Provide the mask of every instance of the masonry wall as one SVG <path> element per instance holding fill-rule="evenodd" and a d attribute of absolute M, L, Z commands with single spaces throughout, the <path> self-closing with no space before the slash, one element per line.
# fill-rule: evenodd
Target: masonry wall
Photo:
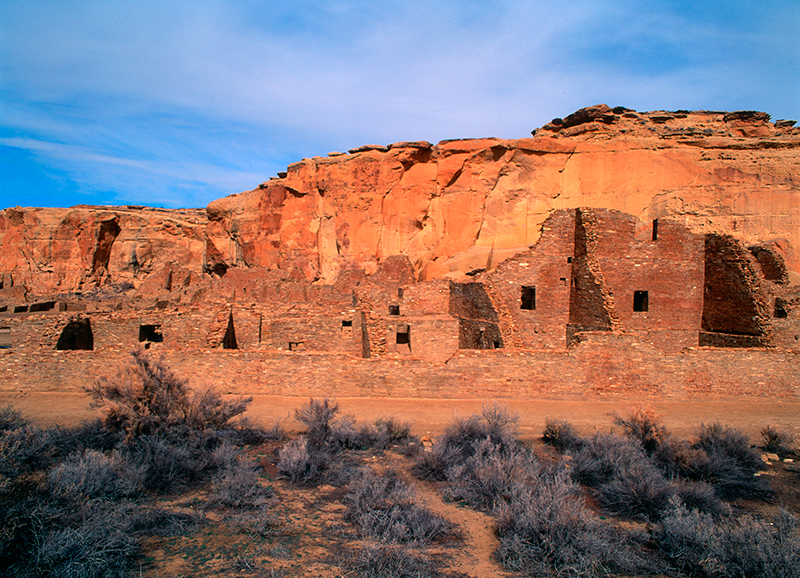
<path fill-rule="evenodd" d="M 501 263 L 496 270 L 487 276 L 487 285 L 500 301 L 497 308 L 505 311 L 514 327 L 517 340 L 516 346 L 537 349 L 564 349 L 566 345 L 566 326 L 569 319 L 570 301 L 570 280 L 572 276 L 572 262 L 574 251 L 574 230 L 575 222 L 574 211 L 557 211 L 544 223 L 541 239 L 530 251 L 516 256 Z M 535 291 L 535 302 L 523 309 L 523 287 Z"/>
<path fill-rule="evenodd" d="M 610 211 L 596 211 L 596 231 L 597 239 L 596 257 L 614 301 L 615 313 L 622 331 L 646 334 L 649 341 L 663 350 L 678 350 L 698 344 L 698 329 L 701 323 L 704 298 L 705 244 L 702 236 L 692 234 L 681 225 L 666 219 L 645 223 L 627 214 Z"/>
<path fill-rule="evenodd" d="M 402 356 L 387 360 L 361 359 L 342 354 L 277 352 L 212 349 L 197 351 L 164 351 L 166 362 L 193 385 L 214 384 L 226 392 L 296 396 L 366 397 L 371 396 L 496 399 L 500 398 L 589 399 L 624 398 L 717 399 L 748 396 L 795 399 L 800 395 L 800 353 L 776 349 L 731 349 L 693 348 L 669 356 L 636 336 L 602 333 L 581 334 L 581 344 L 566 352 L 503 350 L 460 350 L 446 363 L 433 363 Z M 34 356 L 0 349 L 0 391 L 79 391 L 99 376 L 112 374 L 130 358 L 126 351 L 43 351 Z"/>

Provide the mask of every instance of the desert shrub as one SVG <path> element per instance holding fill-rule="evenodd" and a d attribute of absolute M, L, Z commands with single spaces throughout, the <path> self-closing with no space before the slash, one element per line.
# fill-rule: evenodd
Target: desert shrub
<path fill-rule="evenodd" d="M 719 515 L 729 512 L 729 507 L 722 503 L 714 489 L 709 483 L 702 482 L 683 480 L 674 481 L 675 494 L 681 503 L 685 505 L 689 510 L 697 510 L 701 512 Z"/>
<path fill-rule="evenodd" d="M 22 417 L 21 413 L 10 404 L 9 404 L 0 408 L 0 432 L 4 432 L 10 430 L 15 430 L 23 427 L 27 425 L 28 421 Z"/>
<path fill-rule="evenodd" d="M 205 444 L 202 439 L 193 438 L 190 436 L 185 439 L 156 434 L 157 435 L 142 435 L 125 446 L 123 452 L 128 463 L 144 472 L 144 485 L 147 490 L 163 493 L 177 492 L 202 479 L 206 473 L 214 470 L 216 465 L 211 447 Z"/>
<path fill-rule="evenodd" d="M 269 441 L 281 441 L 286 439 L 286 434 L 281 423 L 277 422 L 272 426 L 268 428 L 263 427 L 252 422 L 246 418 L 242 418 L 221 432 L 227 441 L 232 444 L 237 446 L 254 445 L 259 445 Z"/>
<path fill-rule="evenodd" d="M 342 565 L 350 571 L 363 578 L 434 578 L 440 575 L 431 558 L 405 545 L 385 544 L 366 544 L 357 554 L 344 561 Z"/>
<path fill-rule="evenodd" d="M 53 496 L 63 496 L 74 499 L 89 498 L 97 498 L 116 499 L 133 496 L 141 490 L 143 483 L 143 467 L 130 467 L 117 451 L 107 454 L 93 450 L 87 450 L 79 454 L 75 454 L 51 470 L 48 476 L 48 484 Z"/>
<path fill-rule="evenodd" d="M 656 520 L 667 505 L 670 499 L 676 492 L 675 488 L 666 480 L 661 472 L 650 463 L 644 460 L 631 460 L 617 468 L 611 478 L 597 487 L 596 496 L 603 509 L 613 514 L 629 518 L 641 518 Z"/>
<path fill-rule="evenodd" d="M 252 398 L 241 398 L 225 402 L 217 391 L 209 387 L 191 392 L 187 382 L 171 371 L 162 358 L 152 358 L 141 349 L 133 350 L 131 364 L 112 378 L 103 377 L 86 390 L 92 399 L 94 406 L 103 408 L 105 415 L 102 423 L 110 429 L 125 432 L 129 439 L 142 435 L 151 435 L 180 427 L 195 429 L 224 429 L 232 418 L 243 413 Z"/>
<path fill-rule="evenodd" d="M 52 461 L 56 453 L 56 449 L 51 442 L 46 432 L 32 426 L 25 426 L 0 433 L 0 475 L 8 480 L 12 480 L 30 472 L 47 467 Z"/>
<path fill-rule="evenodd" d="M 750 447 L 749 439 L 741 430 L 730 428 L 717 422 L 709 425 L 701 424 L 698 433 L 698 439 L 695 445 L 710 455 L 714 454 L 728 457 L 740 467 L 753 471 L 757 471 L 761 464 L 759 453 Z"/>
<path fill-rule="evenodd" d="M 666 429 L 662 422 L 662 416 L 658 415 L 651 407 L 643 404 L 631 409 L 626 416 L 612 415 L 614 423 L 622 427 L 625 434 L 640 443 L 647 454 L 653 454 L 668 436 Z"/>
<path fill-rule="evenodd" d="M 278 471 L 294 484 L 313 484 L 320 481 L 325 470 L 328 466 L 331 458 L 328 452 L 315 449 L 311 449 L 307 437 L 303 436 L 297 439 L 287 442 L 279 452 L 279 458 L 277 466 Z"/>
<path fill-rule="evenodd" d="M 792 451 L 789 447 L 793 440 L 793 436 L 785 431 L 779 430 L 776 426 L 770 425 L 766 425 L 760 432 L 762 440 L 762 448 L 766 451 L 775 453 L 782 457 L 792 455 Z"/>
<path fill-rule="evenodd" d="M 117 448 L 122 442 L 124 437 L 122 433 L 106 428 L 100 418 L 81 422 L 78 426 L 68 428 L 56 426 L 46 430 L 49 441 L 57 450 L 59 456 L 68 456 L 88 450 L 104 452 Z"/>
<path fill-rule="evenodd" d="M 519 418 L 510 413 L 506 407 L 494 404 L 490 406 L 483 406 L 482 416 L 474 415 L 457 419 L 447 426 L 430 451 L 418 453 L 413 468 L 415 475 L 425 480 L 443 480 L 447 478 L 447 470 L 463 463 L 477 452 L 481 441 L 487 440 L 500 451 L 512 450 L 518 446 L 514 427 Z"/>
<path fill-rule="evenodd" d="M 497 557 L 506 568 L 530 576 L 604 576 L 615 572 L 622 573 L 649 572 L 656 569 L 628 543 L 600 521 L 585 505 L 578 487 L 566 471 L 560 470 L 540 477 L 534 483 L 519 483 L 514 486 L 507 500 L 498 505 L 494 514 L 497 520 L 497 533 L 500 540 Z"/>
<path fill-rule="evenodd" d="M 572 474 L 575 480 L 594 489 L 594 494 L 601 506 L 610 513 L 627 517 L 640 517 L 655 519 L 675 492 L 674 488 L 644 452 L 638 440 L 609 434 L 598 434 L 589 440 L 573 455 Z"/>
<path fill-rule="evenodd" d="M 402 481 L 394 474 L 377 475 L 368 469 L 364 469 L 351 481 L 343 501 L 347 508 L 345 518 L 359 526 L 365 536 L 386 543 L 415 542 L 430 542 L 450 532 L 449 524 L 442 518 L 419 505 L 414 489 Z"/>
<path fill-rule="evenodd" d="M 54 524 L 44 535 L 36 557 L 36 570 L 42 573 L 56 576 L 88 578 L 95 577 L 122 577 L 127 576 L 139 551 L 138 539 L 130 531 L 131 507 L 126 504 L 114 505 L 108 502 L 92 501 L 80 510 L 80 520 L 72 524 Z"/>
<path fill-rule="evenodd" d="M 760 467 L 761 462 L 758 453 L 749 446 L 748 439 L 741 431 L 725 427 L 716 423 L 709 426 L 701 425 L 697 442 L 689 448 L 683 447 L 671 456 L 673 463 L 672 468 L 678 470 L 681 475 L 689 479 L 703 481 L 713 485 L 717 496 L 722 499 L 731 500 L 741 498 L 768 501 L 774 497 L 775 493 L 768 479 L 754 475 Z"/>
<path fill-rule="evenodd" d="M 259 475 L 255 464 L 241 459 L 237 459 L 219 470 L 214 475 L 212 487 L 208 497 L 210 505 L 219 505 L 232 508 L 263 508 L 274 494 L 272 488 L 259 484 Z"/>
<path fill-rule="evenodd" d="M 459 457 L 458 449 L 447 444 L 443 443 L 435 443 L 429 451 L 423 451 L 416 454 L 414 460 L 412 467 L 412 473 L 418 478 L 429 481 L 443 481 L 447 479 L 447 473 L 452 467 L 460 462 Z"/>
<path fill-rule="evenodd" d="M 497 504 L 498 500 L 504 499 L 519 480 L 530 477 L 535 467 L 530 458 L 519 450 L 508 448 L 504 451 L 486 439 L 477 442 L 476 452 L 463 463 L 452 466 L 444 473 L 448 482 L 443 491 L 445 497 L 452 500 L 464 500 L 472 506 L 489 512 Z"/>
<path fill-rule="evenodd" d="M 339 406 L 335 401 L 327 398 L 320 401 L 312 398 L 295 411 L 295 418 L 305 426 L 305 438 L 309 451 L 330 451 L 334 449 L 332 431 L 338 420 Z"/>
<path fill-rule="evenodd" d="M 554 447 L 562 451 L 571 450 L 578 450 L 585 441 L 576 431 L 570 422 L 560 419 L 547 418 L 546 420 L 542 438 L 545 443 Z"/>
<path fill-rule="evenodd" d="M 789 577 L 796 578 L 800 575 L 800 537 L 797 526 L 797 519 L 783 511 L 773 522 L 765 522 L 746 515 L 736 518 L 729 516 L 717 518 L 709 514 L 689 509 L 674 500 L 662 521 L 653 534 L 654 542 L 663 554 L 680 572 L 693 576 Z"/>

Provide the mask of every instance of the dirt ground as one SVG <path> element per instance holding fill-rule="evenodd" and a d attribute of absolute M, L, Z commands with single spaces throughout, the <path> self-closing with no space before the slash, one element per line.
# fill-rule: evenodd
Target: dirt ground
<path fill-rule="evenodd" d="M 161 506 L 176 510 L 203 511 L 207 521 L 194 531 L 178 536 L 145 538 L 139 576 L 149 578 L 165 576 L 188 577 L 284 577 L 317 576 L 330 578 L 355 575 L 343 568 L 343 559 L 362 548 L 357 530 L 344 519 L 343 489 L 325 485 L 312 488 L 294 486 L 277 474 L 277 453 L 282 441 L 249 448 L 247 457 L 261 464 L 261 480 L 276 491 L 270 510 L 276 519 L 273 531 L 260 537 L 238 531 L 230 512 L 203 510 L 207 489 L 159 500 Z M 454 539 L 432 546 L 429 555 L 440 562 L 443 575 L 454 578 L 509 578 L 515 574 L 505 571 L 492 555 L 498 544 L 493 518 L 461 504 L 442 500 L 440 483 L 420 481 L 411 474 L 411 458 L 392 451 L 358 453 L 357 462 L 378 471 L 392 471 L 414 488 L 422 503 L 447 521 L 458 531 Z M 664 422 L 673 434 L 689 438 L 701 423 L 717 421 L 743 430 L 757 444 L 760 430 L 769 423 L 800 438 L 800 400 L 732 399 L 728 400 L 680 401 L 647 399 L 647 404 L 663 416 Z M 342 413 L 351 414 L 359 425 L 389 416 L 412 423 L 414 435 L 435 437 L 458 416 L 477 414 L 488 400 L 453 399 L 338 398 Z M 583 434 L 612 428 L 612 413 L 626 414 L 638 400 L 505 400 L 500 401 L 519 416 L 519 436 L 541 445 L 539 438 L 547 418 L 566 418 Z M 0 392 L 0 406 L 10 403 L 36 424 L 73 426 L 98 414 L 85 394 L 45 392 L 16 393 Z M 776 515 L 780 506 L 800 515 L 800 486 L 789 465 L 779 462 L 764 468 L 780 498 L 774 503 L 740 503 L 738 507 L 768 518 Z M 294 410 L 307 401 L 305 397 L 255 396 L 246 415 L 265 427 L 279 421 L 293 437 L 301 427 L 294 419 Z"/>
<path fill-rule="evenodd" d="M 663 421 L 673 434 L 690 437 L 699 424 L 717 421 L 742 430 L 756 442 L 760 431 L 767 424 L 775 425 L 787 432 L 800 436 L 800 400 L 758 399 L 740 399 L 723 400 L 679 401 L 652 399 L 642 400 L 664 417 Z M 412 423 L 412 432 L 419 436 L 429 435 L 434 437 L 457 416 L 466 416 L 480 412 L 483 405 L 493 400 L 468 399 L 352 398 L 337 398 L 342 412 L 353 415 L 358 423 L 371 422 L 382 417 L 393 417 Z M 607 430 L 612 424 L 611 413 L 624 413 L 640 401 L 633 399 L 618 399 L 607 401 L 594 399 L 578 400 L 530 400 L 504 399 L 498 401 L 519 415 L 520 438 L 528 439 L 540 436 L 547 417 L 568 419 L 582 433 L 590 433 L 596 429 Z M 90 409 L 88 397 L 82 393 L 35 392 L 24 393 L 0 392 L 0 405 L 12 404 L 27 418 L 40 425 L 56 424 L 70 426 L 97 415 L 97 410 Z M 279 420 L 287 431 L 294 432 L 300 428 L 294 417 L 294 410 L 306 402 L 308 398 L 256 395 L 245 415 L 266 427 Z"/>

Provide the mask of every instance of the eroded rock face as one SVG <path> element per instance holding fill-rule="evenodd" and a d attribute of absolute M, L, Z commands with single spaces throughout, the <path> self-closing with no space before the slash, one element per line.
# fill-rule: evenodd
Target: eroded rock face
<path fill-rule="evenodd" d="M 350 286 L 375 272 L 392 256 L 405 255 L 419 281 L 493 270 L 499 263 L 537 243 L 545 221 L 555 210 L 587 206 L 619 210 L 648 222 L 668 216 L 697 233 L 728 234 L 749 246 L 767 246 L 784 260 L 786 282 L 800 282 L 800 187 L 800 130 L 789 121 L 772 123 L 764 112 L 640 112 L 598 104 L 553 121 L 524 140 L 479 139 L 370 145 L 353 149 L 348 153 L 302 160 L 258 188 L 211 202 L 206 211 L 149 209 L 130 207 L 77 207 L 69 209 L 6 209 L 0 213 L 0 277 L 3 291 L 50 294 L 129 284 L 143 299 L 158 299 L 160 295 L 183 301 L 281 298 L 290 295 L 322 295 L 310 286 Z"/>

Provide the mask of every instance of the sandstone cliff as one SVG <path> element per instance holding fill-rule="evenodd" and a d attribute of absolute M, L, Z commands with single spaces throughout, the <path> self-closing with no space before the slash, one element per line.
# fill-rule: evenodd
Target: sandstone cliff
<path fill-rule="evenodd" d="M 237 299 L 247 290 L 251 298 L 285 297 L 308 298 L 310 288 L 352 282 L 374 273 L 392 255 L 407 255 L 419 281 L 495 268 L 500 262 L 537 243 L 545 219 L 557 209 L 592 207 L 615 209 L 638 216 L 645 223 L 664 216 L 677 220 L 693 231 L 733 235 L 748 245 L 769 245 L 784 257 L 790 281 L 800 283 L 800 130 L 789 121 L 770 122 L 767 114 L 754 112 L 642 112 L 597 105 L 553 121 L 525 140 L 476 139 L 366 146 L 301 161 L 256 189 L 213 201 L 205 211 L 83 206 L 66 209 L 9 208 L 0 212 L 0 301 L 8 302 L 61 293 L 101 291 L 170 298 L 187 302 L 210 298 Z"/>

